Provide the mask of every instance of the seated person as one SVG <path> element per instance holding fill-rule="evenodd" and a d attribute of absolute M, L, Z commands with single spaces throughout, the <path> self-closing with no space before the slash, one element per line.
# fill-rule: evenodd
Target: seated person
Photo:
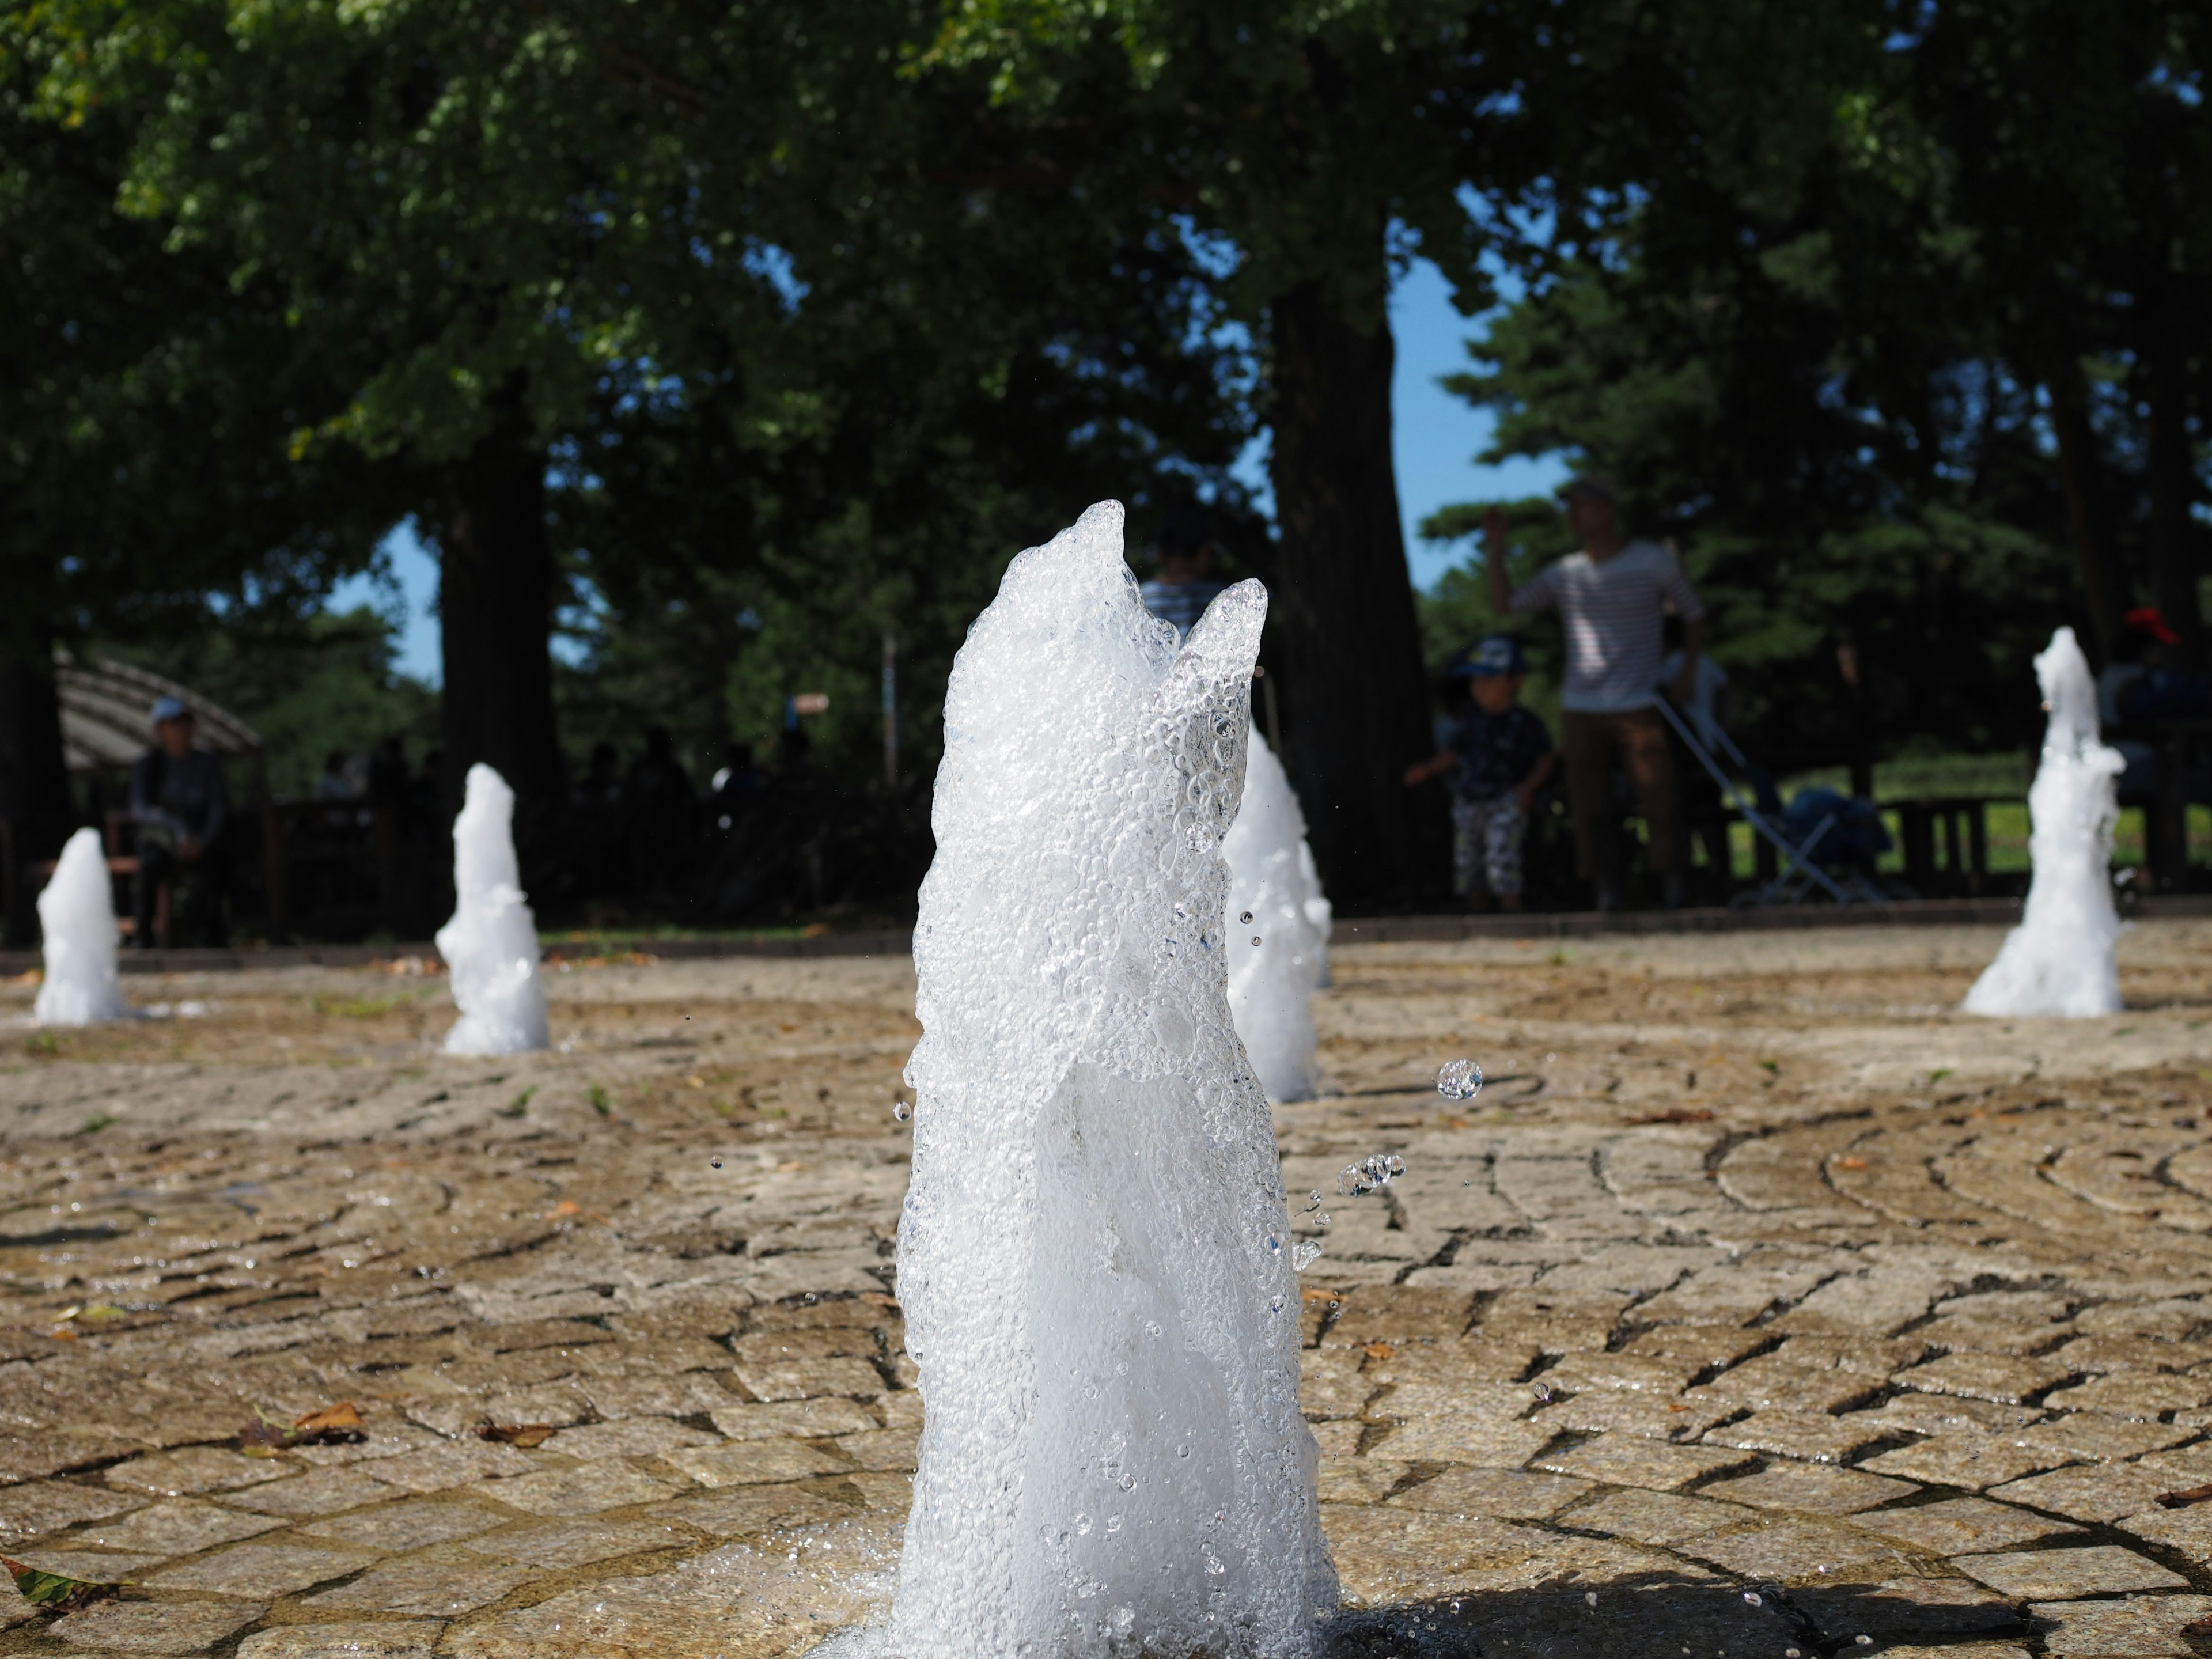
<path fill-rule="evenodd" d="M 220 763 L 214 756 L 194 747 L 195 720 L 191 707 L 174 696 L 163 696 L 154 704 L 150 716 L 157 741 L 133 765 L 131 781 L 131 814 L 137 829 L 137 873 L 134 887 L 134 949 L 154 945 L 160 891 L 166 884 L 174 902 L 179 887 L 191 887 L 195 909 L 210 918 L 213 935 L 221 934 L 219 869 L 212 853 L 227 821 L 227 796 Z"/>
<path fill-rule="evenodd" d="M 1204 512 L 1185 508 L 1171 511 L 1164 518 L 1154 549 L 1158 574 L 1140 586 L 1140 598 L 1149 612 L 1176 627 L 1179 637 L 1186 636 L 1224 585 L 1208 578 L 1207 572 L 1217 544 Z"/>
<path fill-rule="evenodd" d="M 2142 607 L 2127 612 L 2111 662 L 2098 678 L 2099 720 L 2108 734 L 2112 728 L 2200 718 L 2212 710 L 2212 681 L 2171 665 L 2171 654 L 2180 636 L 2155 607 Z M 2118 799 L 2125 804 L 2148 803 L 2157 797 L 2159 757 L 2156 744 L 2140 737 L 2106 737 L 2126 763 L 2118 785 Z M 2191 777 L 2190 799 L 2212 799 L 2212 781 Z"/>
<path fill-rule="evenodd" d="M 1409 787 L 1454 768 L 1455 891 L 1463 897 L 1478 898 L 1487 890 L 1508 912 L 1522 908 L 1523 842 L 1530 804 L 1556 765 L 1557 757 L 1541 719 L 1516 702 L 1526 675 L 1525 655 L 1518 638 L 1498 635 L 1481 641 L 1464 655 L 1464 671 L 1470 682 L 1471 706 L 1444 746 L 1429 759 L 1407 769 L 1403 780 Z"/>

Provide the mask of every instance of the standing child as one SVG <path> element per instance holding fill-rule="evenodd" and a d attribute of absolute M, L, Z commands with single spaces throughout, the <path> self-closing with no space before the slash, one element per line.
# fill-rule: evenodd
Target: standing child
<path fill-rule="evenodd" d="M 1493 893 L 1505 911 L 1522 908 L 1523 843 L 1529 805 L 1557 763 L 1549 735 L 1541 720 L 1516 702 L 1527 671 L 1521 641 L 1508 635 L 1482 639 L 1467 655 L 1472 706 L 1437 754 L 1408 769 L 1403 780 L 1410 787 L 1454 767 L 1455 892 L 1468 898 Z"/>

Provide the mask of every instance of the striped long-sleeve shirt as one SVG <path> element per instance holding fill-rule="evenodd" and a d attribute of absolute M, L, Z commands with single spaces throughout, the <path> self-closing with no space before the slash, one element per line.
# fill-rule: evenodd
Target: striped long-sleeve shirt
<path fill-rule="evenodd" d="M 1652 706 L 1663 653 L 1662 614 L 1670 608 L 1688 622 L 1702 619 L 1705 609 L 1675 559 L 1660 544 L 1638 539 L 1602 562 L 1579 552 L 1553 562 L 1511 595 L 1510 610 L 1526 613 L 1557 605 L 1562 615 L 1568 656 L 1561 707 L 1576 713 L 1616 713 Z"/>

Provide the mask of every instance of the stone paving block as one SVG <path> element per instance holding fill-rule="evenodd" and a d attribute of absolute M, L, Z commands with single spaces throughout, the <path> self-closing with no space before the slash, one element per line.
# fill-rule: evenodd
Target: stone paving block
<path fill-rule="evenodd" d="M 2044 1447 L 2023 1446 L 2008 1437 L 1959 1432 L 1936 1435 L 1924 1441 L 1864 1460 L 1859 1466 L 1871 1472 L 1940 1486 L 1948 1486 L 1979 1491 L 2070 1461 L 2066 1454 Z"/>
<path fill-rule="evenodd" d="M 165 1557 L 192 1553 L 262 1534 L 285 1524 L 280 1519 L 248 1513 L 195 1498 L 171 1499 L 125 1516 L 84 1528 L 75 1538 L 110 1549 L 147 1552 Z"/>
<path fill-rule="evenodd" d="M 1347 1459 L 1356 1455 L 1369 1425 L 1358 1421 L 1338 1420 L 1310 1425 L 1323 1461 Z"/>
<path fill-rule="evenodd" d="M 2142 1591 L 2189 1589 L 2187 1581 L 2144 1557 L 2114 1545 L 1958 1556 L 1951 1563 L 1958 1571 L 2017 1601 L 2050 1601 Z"/>
<path fill-rule="evenodd" d="M 708 1487 L 787 1482 L 843 1472 L 851 1466 L 806 1444 L 793 1441 L 735 1442 L 672 1452 L 665 1461 Z"/>
<path fill-rule="evenodd" d="M 491 1604 L 537 1575 L 532 1567 L 499 1562 L 453 1546 L 385 1561 L 351 1582 L 307 1598 L 302 1605 L 312 1609 L 386 1613 L 415 1617 L 453 1618 Z"/>
<path fill-rule="evenodd" d="M 1980 1498 L 1963 1498 L 1853 1516 L 1854 1524 L 1927 1553 L 1947 1556 L 1998 1551 L 2046 1538 L 2077 1533 L 2080 1529 L 2019 1509 Z"/>
<path fill-rule="evenodd" d="M 2132 1420 L 2156 1421 L 2167 1414 L 2187 1411 L 2212 1401 L 2212 1379 L 2130 1371 L 2122 1375 L 2096 1377 L 2075 1386 L 2055 1389 L 2045 1396 L 2045 1404 L 2053 1410 L 2100 1413 Z"/>
<path fill-rule="evenodd" d="M 470 1536 L 507 1523 L 508 1516 L 473 1504 L 422 1498 L 381 1504 L 299 1528 L 301 1534 L 392 1553 L 404 1552 Z"/>
<path fill-rule="evenodd" d="M 1759 1356 L 1691 1390 L 1688 1397 L 1729 1402 L 1754 1409 L 1773 1408 L 1827 1413 L 1839 1412 L 1866 1399 L 1881 1385 L 1877 1379 L 1834 1368 L 1813 1369 L 1796 1364 L 1779 1353 Z"/>
<path fill-rule="evenodd" d="M 258 1619 L 265 1609 L 255 1603 L 195 1601 L 109 1601 L 62 1617 L 46 1628 L 48 1635 L 72 1647 L 120 1654 L 186 1655 L 204 1652 Z"/>
<path fill-rule="evenodd" d="M 1525 1420 L 1475 1416 L 1416 1420 L 1395 1428 L 1372 1449 L 1376 1454 L 1406 1462 L 1433 1462 L 1485 1467 L 1516 1468 L 1527 1462 L 1552 1439 L 1552 1431 Z"/>
<path fill-rule="evenodd" d="M 1749 1325 L 1771 1306 L 1796 1302 L 1832 1274 L 1833 1269 L 1817 1260 L 1754 1258 L 1704 1269 L 1685 1282 L 1638 1305 L 1636 1316 L 1642 1322 Z"/>
<path fill-rule="evenodd" d="M 544 1443 L 544 1449 L 551 1454 L 587 1462 L 612 1458 L 660 1456 L 681 1449 L 720 1443 L 718 1436 L 663 1419 L 646 1418 L 592 1424 L 561 1431 Z"/>
<path fill-rule="evenodd" d="M 1376 1504 L 1388 1498 L 1404 1480 L 1410 1465 L 1382 1458 L 1352 1457 L 1324 1461 L 1319 1468 L 1317 1492 L 1322 1504 Z"/>
<path fill-rule="evenodd" d="M 630 1555 L 665 1549 L 690 1549 L 693 1535 L 690 1528 L 667 1520 L 623 1520 L 555 1521 L 517 1525 L 496 1533 L 472 1537 L 467 1546 L 471 1553 L 518 1565 L 550 1570 L 568 1569 Z M 826 1506 L 814 1518 L 828 1518 L 836 1510 Z M 778 1523 L 787 1525 L 792 1517 L 787 1510 Z"/>
<path fill-rule="evenodd" d="M 254 1489 L 228 1495 L 228 1504 L 264 1514 L 297 1518 L 328 1515 L 392 1498 L 396 1488 L 382 1479 L 382 1462 L 368 1466 L 354 1465 L 314 1470 Z"/>
<path fill-rule="evenodd" d="M 1539 1588 L 1455 1598 L 1466 1611 L 1453 1615 L 1450 1601 L 1428 1603 L 1419 1609 L 1453 1634 L 1429 1637 L 1419 1651 L 1443 1656 L 1482 1655 L 1483 1659 L 1671 1659 L 1685 1650 L 1705 1659 L 1717 1654 L 1765 1659 L 1784 1653 L 1788 1627 L 1775 1609 L 1749 1607 L 1735 1588 L 1675 1563 L 1647 1578 L 1614 1574 Z M 1377 1650 L 1389 1654 L 1396 1644 L 1377 1644 Z"/>
<path fill-rule="evenodd" d="M 1665 1546 L 1760 1519 L 1757 1510 L 1729 1504 L 1672 1493 L 1629 1488 L 1608 1492 L 1577 1506 L 1561 1519 L 1563 1525 L 1625 1537 L 1643 1544 Z"/>
<path fill-rule="evenodd" d="M 170 1559 L 167 1553 L 135 1553 L 48 1547 L 23 1550 L 16 1558 L 40 1570 L 96 1583 L 113 1583 L 132 1578 Z"/>
<path fill-rule="evenodd" d="M 1393 1497 L 1389 1502 L 1401 1507 L 1502 1520 L 1536 1520 L 1552 1517 L 1568 1504 L 1595 1489 L 1589 1482 L 1561 1476 L 1491 1468 L 1452 1468 Z"/>
<path fill-rule="evenodd" d="M 1840 1370 L 1871 1377 L 1879 1384 L 1895 1372 L 1915 1364 L 1928 1353 L 1928 1345 L 1913 1336 L 1883 1339 L 1857 1336 L 1848 1338 L 1812 1334 L 1794 1334 L 1774 1354 L 1780 1362 L 1800 1370 Z"/>
<path fill-rule="evenodd" d="M 2171 1477 L 2176 1490 L 2212 1484 L 2212 1442 L 2202 1442 L 2174 1449 L 2150 1454 L 2139 1460 L 2139 1467 Z"/>
<path fill-rule="evenodd" d="M 1914 1644 L 1885 1644 L 1875 1650 L 1883 1659 L 2032 1659 L 2027 1649 L 2008 1643 L 1972 1642 L 1933 1647 Z"/>
<path fill-rule="evenodd" d="M 425 1493 L 453 1489 L 480 1480 L 527 1474 L 541 1467 L 531 1456 L 509 1444 L 472 1438 L 462 1440 L 440 1440 L 415 1452 L 375 1462 L 367 1473 L 389 1487 L 409 1492 Z"/>
<path fill-rule="evenodd" d="M 1540 1360 L 1543 1351 L 1535 1344 L 1466 1339 L 1395 1345 L 1387 1359 L 1368 1358 L 1365 1370 L 1376 1383 L 1430 1382 L 1455 1388 L 1470 1383 L 1516 1382 Z M 1315 1352 L 1334 1353 L 1340 1350 L 1325 1349 Z"/>
<path fill-rule="evenodd" d="M 534 1473 L 509 1479 L 481 1482 L 470 1489 L 473 1493 L 509 1507 L 545 1516 L 590 1513 L 670 1498 L 678 1488 L 618 1462 L 601 1462 L 562 1468 L 542 1468 Z"/>
<path fill-rule="evenodd" d="M 709 1415 L 718 1431 L 732 1440 L 759 1440 L 778 1438 L 818 1439 L 868 1431 L 878 1426 L 876 1418 L 857 1402 L 836 1396 L 766 1404 L 733 1404 L 719 1407 Z M 884 1395 L 884 1403 L 914 1398 L 910 1395 L 895 1394 Z"/>
<path fill-rule="evenodd" d="M 1670 1491 L 1721 1472 L 1753 1467 L 1758 1461 L 1752 1454 L 1701 1445 L 1683 1445 L 1638 1437 L 1607 1434 L 1560 1452 L 1548 1454 L 1535 1462 L 1534 1468 L 1608 1484 Z"/>
<path fill-rule="evenodd" d="M 740 1363 L 735 1373 L 748 1392 L 760 1401 L 789 1401 L 830 1395 L 870 1398 L 884 1392 L 885 1385 L 873 1365 L 855 1358 Z"/>
<path fill-rule="evenodd" d="M 1906 1577 L 1871 1583 L 1799 1586 L 1792 1590 L 1790 1599 L 1812 1619 L 1827 1642 L 1838 1644 L 1841 1655 L 1859 1653 L 1856 1637 L 1867 1636 L 1871 1644 L 1893 1639 L 1917 1643 L 1944 1635 L 1984 1636 L 2020 1633 L 2021 1620 L 2010 1601 L 1982 1586 L 1960 1578 Z"/>
<path fill-rule="evenodd" d="M 1901 1388 L 2017 1406 L 2066 1379 L 2070 1374 L 2063 1362 L 2045 1358 L 2023 1358 L 1961 1351 L 1898 1372 L 1893 1379 Z"/>
<path fill-rule="evenodd" d="M 194 1590 L 229 1596 L 272 1598 L 290 1595 L 361 1570 L 379 1558 L 374 1552 L 336 1545 L 248 1543 L 232 1547 L 156 1575 L 148 1582 L 152 1588 L 168 1590 Z"/>
<path fill-rule="evenodd" d="M 1692 1361 L 1626 1353 L 1583 1351 L 1568 1354 L 1542 1376 L 1542 1380 L 1555 1389 L 1577 1391 L 1596 1389 L 1636 1390 L 1671 1397 L 1676 1395 L 1703 1367 Z"/>
<path fill-rule="evenodd" d="M 678 1522 L 718 1539 L 752 1538 L 781 1528 L 800 1528 L 851 1518 L 852 1507 L 811 1486 L 792 1486 L 726 1488 L 654 1504 L 641 1513 L 640 1520 Z M 902 1487 L 910 1498 L 910 1481 Z"/>
<path fill-rule="evenodd" d="M 1556 1578 L 1601 1583 L 1638 1577 L 1694 1577 L 1694 1571 L 1661 1555 L 1613 1540 L 1566 1538 L 1503 1522 L 1407 1510 L 1390 1505 L 1329 1504 L 1322 1508 L 1322 1522 L 1349 1605 L 1382 1606 L 1405 1599 L 1527 1589 Z"/>
<path fill-rule="evenodd" d="M 1322 1420 L 1357 1417 L 1369 1398 L 1376 1392 L 1377 1382 L 1360 1375 L 1361 1356 L 1355 1351 L 1338 1349 L 1306 1349 L 1301 1351 L 1300 1407 L 1307 1418 Z"/>
<path fill-rule="evenodd" d="M 2199 1341 L 2165 1341 L 2142 1336 L 2098 1333 L 2081 1335 L 2054 1352 L 2052 1357 L 2066 1363 L 2075 1374 L 2182 1372 L 2212 1361 L 2212 1345 Z"/>
<path fill-rule="evenodd" d="M 9 1480 L 32 1480 L 88 1468 L 143 1449 L 145 1443 L 119 1436 L 105 1429 L 45 1426 L 34 1434 L 0 1434 L 0 1469 Z"/>
<path fill-rule="evenodd" d="M 1475 1381 L 1450 1384 L 1419 1381 L 1397 1383 L 1370 1401 L 1364 1413 L 1370 1420 L 1394 1424 L 1417 1422 L 1440 1417 L 1486 1416 L 1510 1419 L 1526 1416 L 1538 1402 L 1537 1387 L 1551 1388 L 1547 1381 L 1540 1377 L 1535 1383 Z"/>
<path fill-rule="evenodd" d="M 1674 1547 L 1680 1552 L 1713 1564 L 1742 1578 L 1778 1580 L 1788 1583 L 1868 1580 L 1911 1572 L 1912 1565 L 1908 1557 L 1883 1540 L 1847 1522 L 1823 1518 L 1777 1520 L 1759 1527 L 1682 1541 Z"/>
<path fill-rule="evenodd" d="M 738 1398 L 708 1373 L 688 1372 L 664 1376 L 586 1377 L 579 1388 L 584 1400 L 599 1417 L 605 1419 L 650 1419 L 708 1414 Z"/>
<path fill-rule="evenodd" d="M 1530 1420 L 1552 1433 L 1572 1431 L 1586 1432 L 1613 1431 L 1666 1439 L 1691 1440 L 1737 1411 L 1732 1404 L 1714 1404 L 1623 1389 L 1595 1389 L 1539 1409 Z"/>
<path fill-rule="evenodd" d="M 1746 1419 L 1712 1428 L 1704 1434 L 1705 1443 L 1770 1453 L 1802 1461 L 1841 1464 L 1868 1446 L 1880 1443 L 1884 1435 L 1845 1419 L 1815 1412 L 1770 1409 L 1759 1411 Z"/>
<path fill-rule="evenodd" d="M 139 1494 L 112 1491 L 64 1481 L 38 1481 L 0 1489 L 0 1544 L 12 1545 L 83 1522 L 107 1519 L 142 1506 L 146 1500 Z"/>
<path fill-rule="evenodd" d="M 2076 1464 L 1992 1488 L 1990 1497 L 2060 1513 L 2083 1521 L 2111 1521 L 2154 1507 L 2161 1494 L 2171 1489 L 2171 1482 L 2163 1477 L 2127 1464 Z"/>
<path fill-rule="evenodd" d="M 2120 1530 L 2174 1550 L 2200 1565 L 2212 1565 L 2212 1506 L 2200 1504 L 2174 1510 L 2150 1506 L 2119 1518 L 2116 1523 Z M 2108 1474 L 2114 1471 L 2099 1470 Z"/>
<path fill-rule="evenodd" d="M 2033 1409 L 1938 1395 L 1910 1393 L 1895 1396 L 1880 1407 L 1852 1413 L 1864 1421 L 1903 1433 L 1929 1435 L 1960 1431 L 2000 1431 L 2023 1427 L 2035 1421 L 2039 1414 Z"/>
<path fill-rule="evenodd" d="M 1862 1470 L 1786 1461 L 1775 1462 L 1758 1473 L 1711 1483 L 1699 1490 L 1704 1496 L 1768 1509 L 1791 1510 L 1809 1514 L 1838 1516 L 1852 1514 L 1912 1495 L 1921 1490 L 1916 1484 L 1869 1474 Z"/>
<path fill-rule="evenodd" d="M 835 1443 L 837 1449 L 856 1468 L 877 1470 L 913 1470 L 918 1467 L 919 1431 L 908 1429 L 872 1431 L 841 1438 Z"/>
<path fill-rule="evenodd" d="M 107 1469 L 104 1476 L 112 1486 L 161 1497 L 177 1497 L 213 1492 L 228 1492 L 281 1479 L 293 1471 L 277 1460 L 246 1458 L 234 1449 L 210 1446 L 196 1446 L 150 1454 Z"/>
<path fill-rule="evenodd" d="M 2053 1422 L 2035 1424 L 2020 1431 L 2016 1437 L 2031 1444 L 2065 1450 L 2075 1460 L 2106 1462 L 2133 1458 L 2172 1448 L 2197 1437 L 2197 1430 L 2163 1424 L 2120 1420 L 2094 1414 L 2074 1413 Z"/>
<path fill-rule="evenodd" d="M 1623 1346 L 1621 1352 L 1692 1362 L 1698 1371 L 1735 1364 L 1772 1342 L 1771 1334 L 1733 1325 L 1659 1325 L 1638 1335 Z"/>
<path fill-rule="evenodd" d="M 394 1620 L 380 1622 L 289 1625 L 254 1633 L 240 1644 L 235 1659 L 433 1659 L 445 1623 L 434 1620 Z"/>
<path fill-rule="evenodd" d="M 2182 1633 L 2189 1626 L 2212 1616 L 2212 1597 L 2190 1595 L 2136 1597 L 2118 1601 L 2053 1601 L 2032 1605 L 2027 1611 L 2041 1634 L 2044 1652 L 2053 1659 L 2147 1659 L 2152 1656 L 2188 1656 L 2197 1650 Z"/>
<path fill-rule="evenodd" d="M 1419 1339 L 1449 1341 L 1467 1333 L 1474 1310 L 1474 1297 L 1467 1292 L 1449 1288 L 1370 1285 L 1356 1288 L 1342 1297 L 1342 1305 L 1324 1338 L 1325 1346 L 1361 1346 L 1373 1342 L 1407 1343 Z"/>
<path fill-rule="evenodd" d="M 862 1507 L 868 1511 L 893 1510 L 903 1516 L 912 1509 L 914 1475 L 903 1472 L 886 1471 L 857 1471 L 847 1477 L 845 1485 L 861 1494 Z"/>
<path fill-rule="evenodd" d="M 1774 1320 L 1771 1328 L 1794 1333 L 1860 1334 L 1883 1337 L 1921 1317 L 1945 1286 L 1941 1278 L 1890 1270 L 1879 1264 L 1863 1273 L 1838 1277 L 1815 1289 L 1796 1307 Z"/>
<path fill-rule="evenodd" d="M 2046 1320 L 2007 1319 L 1995 1316 L 1952 1315 L 1938 1318 L 1914 1329 L 1911 1334 L 1947 1352 L 1976 1352 L 2016 1356 L 2050 1347 L 2065 1328 L 2055 1326 Z M 2070 1358 L 2060 1360 L 2072 1371 L 2087 1369 Z"/>
<path fill-rule="evenodd" d="M 410 1419 L 446 1437 L 459 1438 L 473 1433 L 479 1425 L 568 1426 L 585 1423 L 594 1414 L 592 1400 L 582 1389 L 563 1383 L 548 1387 L 410 1400 L 405 1407 Z"/>

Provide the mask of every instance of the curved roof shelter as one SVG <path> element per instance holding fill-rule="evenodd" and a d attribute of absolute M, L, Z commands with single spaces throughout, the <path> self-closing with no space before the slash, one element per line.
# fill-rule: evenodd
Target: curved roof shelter
<path fill-rule="evenodd" d="M 242 720 L 191 689 L 147 670 L 98 656 L 81 662 L 64 653 L 56 653 L 57 675 L 66 767 L 76 773 L 130 766 L 154 741 L 149 717 L 152 705 L 160 696 L 177 696 L 195 712 L 198 746 L 218 756 L 258 754 L 263 747 L 259 735 Z"/>

